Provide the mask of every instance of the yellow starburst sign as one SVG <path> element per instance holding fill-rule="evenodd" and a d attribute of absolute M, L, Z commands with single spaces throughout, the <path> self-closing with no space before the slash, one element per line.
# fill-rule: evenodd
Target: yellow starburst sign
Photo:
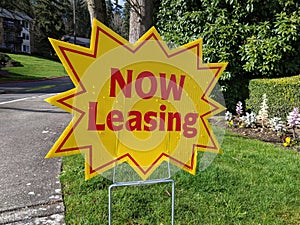
<path fill-rule="evenodd" d="M 95 19 L 93 23 L 90 49 L 57 40 L 49 39 L 74 84 L 75 88 L 50 98 L 46 101 L 73 114 L 73 119 L 56 142 L 46 157 L 57 157 L 83 153 L 85 157 L 85 174 L 87 179 L 111 169 L 117 164 L 126 162 L 139 174 L 142 179 L 147 179 L 163 161 L 167 161 L 195 175 L 196 167 L 197 151 L 208 151 L 220 153 L 220 148 L 214 135 L 208 120 L 212 116 L 221 112 L 225 109 L 221 104 L 213 100 L 209 96 L 226 66 L 226 63 L 202 63 L 202 39 L 194 41 L 176 49 L 170 50 L 166 45 L 154 27 L 149 30 L 135 43 L 131 44 Z"/>

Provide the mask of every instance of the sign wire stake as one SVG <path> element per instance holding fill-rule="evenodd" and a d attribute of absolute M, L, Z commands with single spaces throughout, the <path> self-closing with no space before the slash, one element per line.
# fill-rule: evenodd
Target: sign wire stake
<path fill-rule="evenodd" d="M 117 187 L 134 186 L 147 185 L 163 183 L 171 183 L 172 187 L 171 198 L 171 225 L 174 225 L 174 221 L 175 201 L 175 181 L 172 179 L 170 179 L 171 174 L 170 169 L 170 164 L 168 161 L 168 177 L 159 179 L 145 180 L 130 181 L 122 182 L 115 182 L 116 169 L 115 168 L 117 167 L 114 167 L 113 176 L 113 184 L 110 185 L 108 189 L 108 219 L 109 225 L 112 225 L 112 188 Z"/>

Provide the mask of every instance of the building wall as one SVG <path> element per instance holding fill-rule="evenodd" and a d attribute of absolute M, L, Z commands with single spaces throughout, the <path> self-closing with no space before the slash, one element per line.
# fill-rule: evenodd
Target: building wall
<path fill-rule="evenodd" d="M 0 49 L 2 46 L 3 41 L 4 43 L 4 35 L 3 22 L 3 18 L 0 18 Z"/>
<path fill-rule="evenodd" d="M 4 49 L 8 51 L 19 53 L 21 53 L 19 52 L 31 54 L 30 39 L 30 21 L 24 19 L 19 16 L 13 17 L 5 17 L 5 14 L 2 18 L 0 14 L 0 48 Z"/>
<path fill-rule="evenodd" d="M 23 39 L 21 51 L 25 53 L 29 53 L 29 54 L 31 53 L 30 40 L 30 23 L 27 21 L 23 20 L 22 23 L 22 28 L 21 35 Z"/>

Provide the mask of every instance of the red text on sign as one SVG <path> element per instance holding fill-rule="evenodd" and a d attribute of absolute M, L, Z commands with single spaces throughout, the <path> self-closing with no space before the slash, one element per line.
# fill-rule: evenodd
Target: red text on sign
<path fill-rule="evenodd" d="M 171 92 L 173 96 L 173 100 L 179 101 L 181 98 L 183 88 L 185 79 L 185 75 L 181 75 L 179 81 L 177 81 L 176 76 L 172 73 L 168 79 L 165 73 L 159 73 L 159 80 L 151 71 L 141 71 L 137 76 L 135 80 L 135 85 L 134 83 L 135 90 L 138 96 L 143 99 L 147 99 L 151 98 L 157 94 L 158 84 L 159 82 L 160 86 L 160 91 L 161 99 L 166 100 L 170 98 Z M 121 90 L 123 94 L 126 98 L 132 98 L 133 74 L 133 70 L 127 70 L 127 74 L 126 81 L 120 70 L 116 68 L 111 68 L 110 97 L 116 97 L 117 91 L 117 84 Z M 143 87 L 143 83 L 147 78 L 150 82 L 149 90 L 144 91 Z"/>
<path fill-rule="evenodd" d="M 163 131 L 183 131 L 183 136 L 187 138 L 193 138 L 198 134 L 197 129 L 193 127 L 196 123 L 199 116 L 197 113 L 187 113 L 184 117 L 178 112 L 165 112 L 167 106 L 163 105 L 160 106 L 160 111 L 157 112 L 153 111 L 147 111 L 144 115 L 141 111 L 132 110 L 125 114 L 119 110 L 113 110 L 109 112 L 106 116 L 105 123 L 97 123 L 98 102 L 89 102 L 89 111 L 88 130 L 93 131 L 103 131 L 107 128 L 113 131 L 120 131 L 124 129 L 131 131 L 152 131 L 156 130 Z"/>

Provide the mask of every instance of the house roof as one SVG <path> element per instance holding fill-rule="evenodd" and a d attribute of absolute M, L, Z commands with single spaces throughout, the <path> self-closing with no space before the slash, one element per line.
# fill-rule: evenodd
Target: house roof
<path fill-rule="evenodd" d="M 20 20 L 32 21 L 33 19 L 23 12 L 19 12 L 15 11 L 15 12 L 8 10 L 5 9 L 0 7 L 0 17 L 5 18 Z"/>
<path fill-rule="evenodd" d="M 87 47 L 90 47 L 90 39 L 81 37 L 76 37 L 76 44 L 79 45 Z M 70 43 L 74 43 L 74 36 L 64 35 L 62 38 L 62 40 Z"/>

